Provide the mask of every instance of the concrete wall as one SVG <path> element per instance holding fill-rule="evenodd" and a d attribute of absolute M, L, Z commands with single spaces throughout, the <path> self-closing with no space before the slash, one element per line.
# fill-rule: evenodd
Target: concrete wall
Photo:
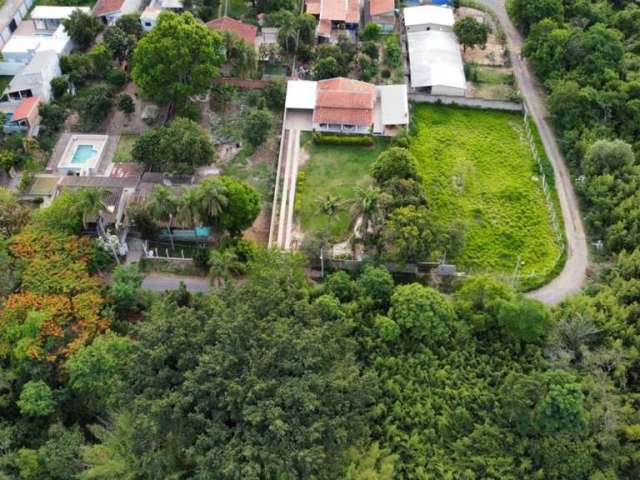
<path fill-rule="evenodd" d="M 454 87 L 438 85 L 431 86 L 431 94 L 441 96 L 449 96 L 464 97 L 467 90 Z"/>
<path fill-rule="evenodd" d="M 429 103 L 433 104 L 438 103 L 463 106 L 473 108 L 490 109 L 519 112 L 524 110 L 523 109 L 522 103 L 505 101 L 474 98 L 470 98 L 454 96 L 432 95 L 417 93 L 411 93 L 409 96 L 410 101 L 417 103 Z"/>
<path fill-rule="evenodd" d="M 25 64 L 17 62 L 0 62 L 0 75 L 7 76 L 14 76 L 18 74 L 25 66 Z"/>

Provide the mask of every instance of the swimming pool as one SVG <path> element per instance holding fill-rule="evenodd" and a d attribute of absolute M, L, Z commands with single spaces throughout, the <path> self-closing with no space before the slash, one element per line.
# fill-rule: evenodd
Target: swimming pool
<path fill-rule="evenodd" d="M 82 144 L 77 146 L 76 150 L 72 158 L 71 164 L 84 164 L 93 158 L 98 154 L 98 150 L 91 145 L 84 145 Z"/>
<path fill-rule="evenodd" d="M 57 167 L 58 171 L 69 174 L 84 175 L 96 173 L 102 161 L 105 151 L 105 147 L 109 137 L 105 135 L 85 134 L 72 134 L 68 137 L 66 146 L 61 156 Z"/>

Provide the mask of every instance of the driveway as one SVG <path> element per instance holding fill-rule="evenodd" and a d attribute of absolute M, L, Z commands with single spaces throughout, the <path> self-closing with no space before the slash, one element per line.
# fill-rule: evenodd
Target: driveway
<path fill-rule="evenodd" d="M 179 288 L 180 283 L 184 283 L 188 291 L 192 293 L 203 292 L 208 292 L 210 288 L 209 279 L 205 277 L 184 276 L 160 273 L 148 273 L 144 279 L 142 284 L 142 288 L 152 291 L 161 293 Z"/>
<path fill-rule="evenodd" d="M 565 227 L 567 258 L 565 266 L 559 275 L 548 284 L 532 292 L 527 295 L 548 304 L 555 304 L 580 290 L 585 281 L 588 264 L 588 251 L 584 226 L 580 215 L 578 202 L 573 187 L 568 169 L 557 145 L 553 131 L 547 119 L 548 114 L 545 102 L 545 95 L 535 76 L 526 61 L 521 58 L 522 38 L 510 20 L 506 11 L 504 0 L 478 0 L 481 4 L 495 11 L 505 32 L 514 72 L 519 87 L 530 113 L 537 125 L 546 153 L 552 164 L 555 175 L 555 184 L 558 194 Z"/>

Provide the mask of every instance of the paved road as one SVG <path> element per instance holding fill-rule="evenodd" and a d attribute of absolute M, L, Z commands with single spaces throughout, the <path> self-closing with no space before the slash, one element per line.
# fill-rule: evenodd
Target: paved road
<path fill-rule="evenodd" d="M 184 283 L 188 291 L 193 293 L 200 292 L 207 292 L 210 287 L 208 278 L 204 277 L 199 277 L 175 275 L 159 273 L 149 273 L 144 279 L 142 285 L 144 289 L 157 292 L 164 292 L 170 290 L 178 289 L 180 282 Z"/>
<path fill-rule="evenodd" d="M 548 115 L 544 101 L 545 95 L 525 60 L 521 59 L 522 39 L 507 15 L 504 0 L 479 0 L 479 2 L 495 11 L 505 32 L 516 79 L 529 110 L 537 125 L 548 157 L 552 163 L 555 175 L 555 182 L 565 226 L 565 233 L 567 241 L 567 261 L 560 275 L 548 284 L 528 294 L 532 297 L 548 304 L 556 304 L 572 294 L 580 290 L 585 280 L 588 263 L 588 251 L 584 226 L 580 215 L 578 202 L 571 182 L 571 178 L 550 126 L 546 119 Z"/>

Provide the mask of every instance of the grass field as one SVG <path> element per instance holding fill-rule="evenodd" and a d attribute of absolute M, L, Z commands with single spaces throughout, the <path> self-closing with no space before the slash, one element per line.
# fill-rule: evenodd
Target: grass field
<path fill-rule="evenodd" d="M 373 147 L 353 146 L 315 145 L 309 134 L 305 134 L 300 140 L 310 157 L 300 171 L 304 173 L 304 181 L 300 183 L 297 195 L 299 199 L 299 206 L 297 213 L 303 230 L 308 233 L 315 234 L 326 232 L 328 228 L 331 236 L 335 240 L 342 240 L 347 239 L 350 221 L 348 202 L 354 198 L 357 186 L 366 186 L 372 180 L 369 175 L 370 166 L 389 143 L 383 138 L 376 138 L 376 143 Z M 320 211 L 321 202 L 327 195 L 331 195 L 339 200 L 341 207 L 334 219 L 330 220 L 327 216 Z"/>
<path fill-rule="evenodd" d="M 434 105 L 419 105 L 414 111 L 415 132 L 411 142 L 411 149 L 418 161 L 432 209 L 435 215 L 447 223 L 460 219 L 466 223 L 465 243 L 459 258 L 450 259 L 467 271 L 511 274 L 520 258 L 520 273 L 525 279 L 521 288 L 527 288 L 541 282 L 555 267 L 561 250 L 555 239 L 542 189 L 537 166 L 525 138 L 521 114 L 467 109 Z"/>
<path fill-rule="evenodd" d="M 139 136 L 134 134 L 122 134 L 119 139 L 114 156 L 113 162 L 118 163 L 128 162 L 132 162 L 131 155 L 131 151 L 135 142 Z"/>

